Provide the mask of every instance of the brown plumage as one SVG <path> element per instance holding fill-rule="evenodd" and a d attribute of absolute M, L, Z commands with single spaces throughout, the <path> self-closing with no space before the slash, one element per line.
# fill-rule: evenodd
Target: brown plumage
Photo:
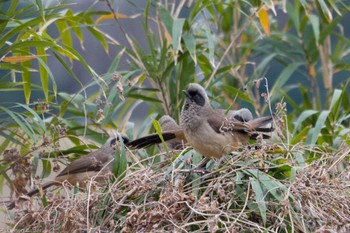
<path fill-rule="evenodd" d="M 81 157 L 77 159 L 72 162 L 59 173 L 54 180 L 43 184 L 41 189 L 44 190 L 54 185 L 60 185 L 64 182 L 67 182 L 73 185 L 79 184 L 82 187 L 84 187 L 85 183 L 93 177 L 95 178 L 95 180 L 102 183 L 106 181 L 106 174 L 110 172 L 112 168 L 113 162 L 115 155 L 115 148 L 119 139 L 114 137 L 109 139 L 106 144 L 105 144 L 99 149 Z M 32 196 L 39 193 L 39 189 L 35 188 L 24 195 Z M 15 207 L 15 202 L 12 202 L 6 207 L 10 210 Z M 122 135 L 123 140 L 125 145 L 130 141 L 126 136 Z"/>
<path fill-rule="evenodd" d="M 182 129 L 176 122 L 173 118 L 168 115 L 163 115 L 159 120 L 160 125 L 162 129 L 162 132 L 178 132 L 177 135 L 178 135 L 176 138 L 166 141 L 166 143 L 169 149 L 176 150 L 181 150 L 185 148 L 187 142 L 184 136 L 185 135 L 180 135 L 183 133 Z"/>
<path fill-rule="evenodd" d="M 266 139 L 271 137 L 265 133 L 273 132 L 273 127 L 266 128 L 266 125 L 272 122 L 273 118 L 269 116 L 253 119 L 251 112 L 247 109 L 242 109 L 235 111 L 229 111 L 226 116 L 224 110 L 214 110 L 210 105 L 209 99 L 203 87 L 198 84 L 192 83 L 185 92 L 186 98 L 181 114 L 181 119 L 180 126 L 170 130 L 163 130 L 162 135 L 164 141 L 175 140 L 186 140 L 188 144 L 192 146 L 199 153 L 208 158 L 218 158 L 235 150 L 241 145 L 246 143 L 250 139 L 256 139 L 260 135 Z M 142 148 L 162 142 L 158 134 L 152 134 L 147 136 L 137 139 L 129 143 L 128 147 L 135 148 Z"/>
<path fill-rule="evenodd" d="M 186 91 L 184 91 L 186 98 L 181 114 L 181 126 L 184 130 L 184 134 L 189 144 L 198 152 L 207 158 L 219 158 L 235 150 L 243 144 L 247 143 L 249 139 L 256 139 L 260 132 L 261 133 L 271 132 L 273 128 L 262 128 L 273 121 L 271 116 L 263 117 L 247 121 L 248 122 L 241 121 L 233 117 L 228 117 L 221 111 L 215 110 L 210 106 L 210 102 L 204 88 L 198 84 L 194 83 L 191 83 Z M 269 138 L 269 135 L 262 134 L 264 138 Z"/>

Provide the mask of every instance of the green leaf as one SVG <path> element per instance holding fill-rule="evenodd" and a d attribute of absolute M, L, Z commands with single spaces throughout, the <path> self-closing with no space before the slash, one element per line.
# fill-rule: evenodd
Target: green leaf
<path fill-rule="evenodd" d="M 266 213 L 267 209 L 266 203 L 264 199 L 265 196 L 262 188 L 260 184 L 261 184 L 258 180 L 253 178 L 254 177 L 250 177 L 250 181 L 252 189 L 255 194 L 255 199 L 259 209 L 264 225 L 266 225 L 266 221 L 267 217 Z"/>
<path fill-rule="evenodd" d="M 299 1 L 295 1 L 294 4 L 295 2 L 294 6 L 291 2 L 287 1 L 286 7 L 287 13 L 288 14 L 296 29 L 299 34 L 300 32 L 300 18 L 299 5 Z"/>
<path fill-rule="evenodd" d="M 39 162 L 39 158 L 38 154 L 36 154 L 33 156 L 32 167 L 32 177 L 35 177 L 36 175 L 36 174 L 38 167 Z"/>
<path fill-rule="evenodd" d="M 215 36 L 212 34 L 210 29 L 208 25 L 206 24 L 203 25 L 204 29 L 206 38 L 207 38 L 208 48 L 209 52 L 208 50 L 210 64 L 214 64 L 215 62 L 215 56 L 214 58 L 215 50 Z"/>
<path fill-rule="evenodd" d="M 322 25 L 322 29 L 323 29 L 320 34 L 320 44 L 323 44 L 324 41 L 328 36 L 336 31 L 336 28 L 341 24 L 339 24 L 343 18 L 344 17 L 337 16 L 330 24 L 326 25 Z"/>
<path fill-rule="evenodd" d="M 162 129 L 158 121 L 154 119 L 153 118 L 152 122 L 155 129 L 157 133 L 161 139 L 163 147 L 164 149 L 165 147 L 166 152 L 169 153 L 169 151 L 167 145 L 165 143 L 164 139 L 162 135 Z"/>
<path fill-rule="evenodd" d="M 294 134 L 302 127 L 303 127 L 302 123 L 308 118 L 313 115 L 319 112 L 315 110 L 307 110 L 303 112 L 302 112 L 295 123 L 295 127 L 293 133 Z"/>
<path fill-rule="evenodd" d="M 325 2 L 324 0 L 319 0 L 315 3 L 318 3 L 320 6 L 324 16 L 328 21 L 329 22 L 330 22 L 334 19 L 333 18 L 332 14 L 329 8 Z"/>
<path fill-rule="evenodd" d="M 335 117 L 336 118 L 338 117 L 340 113 L 341 105 L 342 100 L 341 97 L 343 93 L 343 91 L 339 89 L 335 89 L 333 92 L 332 100 L 331 101 L 330 110 Z M 344 90 L 345 92 L 345 89 Z"/>
<path fill-rule="evenodd" d="M 173 30 L 172 29 L 173 49 L 174 49 L 176 54 L 177 54 L 179 50 L 183 50 L 181 48 L 181 38 L 182 34 L 183 26 L 185 22 L 185 19 L 175 19 L 173 23 L 174 24 L 172 28 Z"/>
<path fill-rule="evenodd" d="M 253 105 L 254 105 L 254 103 L 252 99 L 245 93 L 232 86 L 224 85 L 222 87 L 223 91 L 224 90 L 231 94 L 232 97 L 236 97 L 237 96 L 238 98 L 243 100 Z"/>
<path fill-rule="evenodd" d="M 24 108 L 24 109 L 32 114 L 32 118 L 40 127 L 43 133 L 47 133 L 47 132 L 44 120 L 31 108 L 28 106 L 18 103 L 17 106 Z"/>
<path fill-rule="evenodd" d="M 277 56 L 277 53 L 271 53 L 262 60 L 257 67 L 256 72 L 259 77 L 254 77 L 256 78 L 260 78 L 263 73 L 266 69 L 267 66 L 274 57 Z"/>
<path fill-rule="evenodd" d="M 41 47 L 36 47 L 38 55 L 44 55 L 40 58 L 39 59 L 39 65 L 40 77 L 42 89 L 44 93 L 45 99 L 48 104 L 49 100 L 49 82 L 48 78 L 49 76 L 49 72 L 50 72 L 52 77 L 54 77 L 53 76 L 48 65 L 47 64 L 47 60 L 46 55 L 45 48 Z M 55 80 L 54 79 L 54 78 L 51 79 Z"/>
<path fill-rule="evenodd" d="M 316 15 L 312 14 L 311 14 L 309 18 L 312 26 L 315 38 L 316 44 L 319 44 L 320 32 L 320 24 L 319 19 Z"/>
<path fill-rule="evenodd" d="M 294 145 L 301 142 L 305 141 L 305 140 L 307 137 L 308 132 L 310 131 L 311 127 L 304 127 L 297 135 L 293 135 L 293 137 L 291 141 L 291 145 Z M 297 130 L 294 130 L 294 134 L 296 131 Z"/>
<path fill-rule="evenodd" d="M 322 111 L 317 120 L 311 136 L 307 142 L 308 144 L 312 146 L 315 145 L 316 142 L 322 129 L 323 128 L 328 117 L 330 113 L 330 111 L 328 110 L 324 111 Z"/>
<path fill-rule="evenodd" d="M 117 145 L 117 146 L 113 163 L 112 168 L 113 173 L 117 179 L 121 180 L 120 179 L 124 178 L 126 174 L 127 164 L 126 150 L 124 145 L 123 140 L 120 134 L 117 136 L 119 137 L 118 142 L 120 146 Z"/>
<path fill-rule="evenodd" d="M 109 49 L 108 44 L 103 34 L 93 27 L 87 27 L 87 28 L 91 33 L 101 44 L 105 50 L 105 51 L 108 55 Z"/>
<path fill-rule="evenodd" d="M 117 68 L 118 68 L 121 57 L 124 55 L 125 51 L 125 49 L 122 49 L 113 60 L 107 72 L 109 74 L 113 74 L 116 70 L 117 72 Z"/>
<path fill-rule="evenodd" d="M 173 19 L 172 17 L 167 10 L 167 9 L 162 6 L 161 8 L 160 6 L 160 15 L 161 19 L 165 26 L 169 34 L 171 34 L 172 33 Z"/>
<path fill-rule="evenodd" d="M 58 20 L 56 21 L 56 25 L 60 34 L 60 37 L 62 41 L 63 45 L 71 47 L 73 47 L 73 43 L 71 35 L 71 31 L 69 26 L 67 22 L 66 21 L 62 19 L 63 20 Z"/>
<path fill-rule="evenodd" d="M 150 102 L 162 103 L 162 101 L 157 98 L 154 98 L 146 96 L 139 94 L 128 94 L 128 97 L 131 98 L 139 99 Z"/>
<path fill-rule="evenodd" d="M 272 177 L 256 169 L 248 169 L 247 172 L 253 175 L 267 190 L 270 193 L 274 196 L 276 200 L 281 201 L 285 198 L 286 190 L 287 190 L 285 186 L 278 181 L 273 179 Z"/>
<path fill-rule="evenodd" d="M 271 102 L 273 103 L 279 99 L 280 99 L 281 93 L 280 89 L 281 90 L 285 84 L 296 70 L 297 70 L 298 67 L 302 65 L 303 64 L 298 62 L 296 63 L 292 63 L 285 68 L 281 73 L 277 79 L 273 87 L 270 92 L 271 98 Z"/>
<path fill-rule="evenodd" d="M 51 161 L 46 159 L 42 159 L 42 161 L 41 159 L 43 167 L 42 171 L 41 178 L 45 178 L 49 176 L 51 174 L 52 168 Z"/>
<path fill-rule="evenodd" d="M 0 109 L 7 113 L 19 126 L 33 141 L 35 141 L 39 138 L 38 137 L 34 132 L 33 130 L 23 117 L 19 114 L 12 111 L 4 107 L 0 106 Z"/>
<path fill-rule="evenodd" d="M 23 88 L 25 99 L 26 104 L 29 105 L 30 101 L 31 93 L 31 75 L 29 70 L 28 69 L 24 69 L 26 70 L 23 70 L 22 75 Z M 29 61 L 27 61 L 22 63 L 23 66 L 29 68 L 31 66 L 31 62 Z"/>
<path fill-rule="evenodd" d="M 191 34 L 184 34 L 183 37 L 184 42 L 188 51 L 195 64 L 197 63 L 196 50 L 196 41 L 195 37 Z"/>

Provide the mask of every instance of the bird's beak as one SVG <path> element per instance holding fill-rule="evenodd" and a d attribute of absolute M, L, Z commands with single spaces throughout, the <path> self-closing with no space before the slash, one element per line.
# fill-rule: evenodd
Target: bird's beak
<path fill-rule="evenodd" d="M 191 99 L 191 97 L 188 92 L 187 90 L 183 90 L 183 92 L 186 96 L 187 98 Z"/>

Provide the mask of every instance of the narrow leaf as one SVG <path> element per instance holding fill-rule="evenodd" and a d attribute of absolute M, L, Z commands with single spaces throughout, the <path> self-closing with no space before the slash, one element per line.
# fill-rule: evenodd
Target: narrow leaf
<path fill-rule="evenodd" d="M 303 112 L 299 115 L 299 116 L 296 122 L 295 123 L 295 127 L 293 133 L 294 135 L 298 129 L 299 130 L 302 126 L 302 124 L 306 119 L 315 114 L 319 112 L 315 110 L 307 110 Z"/>
<path fill-rule="evenodd" d="M 330 112 L 329 110 L 325 110 L 327 111 L 322 111 L 317 120 L 310 139 L 308 142 L 308 144 L 312 146 L 315 145 L 316 142 L 322 129 L 324 126 Z"/>
<path fill-rule="evenodd" d="M 186 19 L 175 19 L 173 23 L 174 23 L 173 27 L 172 28 L 173 50 L 174 48 L 176 55 L 180 49 L 181 51 L 181 39 L 183 27 L 185 20 Z"/>
<path fill-rule="evenodd" d="M 108 14 L 101 16 L 98 18 L 97 19 L 95 22 L 97 24 L 98 24 L 103 21 L 105 20 L 114 19 L 122 19 L 129 18 L 129 16 L 124 14 L 116 13 L 114 14 Z"/>
<path fill-rule="evenodd" d="M 251 187 L 255 194 L 255 199 L 259 209 L 264 225 L 266 225 L 266 221 L 267 217 L 266 213 L 267 209 L 265 200 L 264 199 L 264 195 L 262 187 L 260 186 L 260 182 L 252 177 L 250 177 Z"/>
<path fill-rule="evenodd" d="M 310 20 L 313 30 L 315 38 L 316 45 L 317 44 L 319 44 L 320 32 L 320 24 L 319 19 L 316 15 L 312 14 L 310 16 Z"/>
<path fill-rule="evenodd" d="M 270 25 L 268 11 L 264 9 L 261 9 L 258 13 L 260 23 L 266 35 L 269 36 L 270 34 Z"/>
<path fill-rule="evenodd" d="M 43 56 L 40 61 L 39 64 L 40 77 L 42 89 L 43 93 L 44 91 L 45 101 L 48 102 L 49 102 L 49 72 L 46 70 L 50 68 L 47 65 L 47 60 L 45 56 L 45 48 L 41 47 L 37 47 L 37 53 L 41 56 Z"/>
<path fill-rule="evenodd" d="M 18 63 L 24 62 L 35 59 L 39 57 L 45 56 L 49 56 L 45 54 L 46 55 L 36 55 L 20 56 L 6 57 L 1 61 L 5 62 Z"/>

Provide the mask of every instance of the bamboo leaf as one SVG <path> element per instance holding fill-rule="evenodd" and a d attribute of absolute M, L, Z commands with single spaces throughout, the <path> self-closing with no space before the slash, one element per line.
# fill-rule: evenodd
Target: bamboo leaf
<path fill-rule="evenodd" d="M 196 49 L 196 38 L 191 34 L 184 34 L 183 37 L 184 42 L 188 51 L 189 51 L 190 55 L 192 58 L 195 64 L 197 64 Z"/>
<path fill-rule="evenodd" d="M 103 15 L 98 18 L 97 19 L 95 23 L 96 24 L 98 24 L 103 21 L 113 19 L 122 19 L 129 18 L 129 16 L 124 14 L 116 13 L 114 14 L 109 14 Z"/>
<path fill-rule="evenodd" d="M 22 56 L 18 56 L 6 57 L 1 60 L 4 62 L 19 63 L 28 61 L 44 56 L 49 56 L 47 54 L 43 55 L 32 55 Z"/>
<path fill-rule="evenodd" d="M 271 96 L 272 96 L 271 101 L 271 102 L 275 102 L 276 100 L 280 98 L 281 93 L 280 91 L 292 75 L 297 69 L 298 67 L 302 65 L 303 64 L 299 62 L 295 62 L 288 65 L 281 73 L 278 77 L 277 80 L 274 85 L 270 92 Z"/>
<path fill-rule="evenodd" d="M 316 15 L 312 14 L 311 14 L 309 18 L 312 26 L 315 38 L 316 44 L 319 44 L 320 32 L 320 24 L 319 19 Z"/>
<path fill-rule="evenodd" d="M 45 100 L 48 104 L 49 100 L 49 70 L 51 74 L 51 72 L 47 64 L 47 60 L 45 56 L 46 55 L 45 48 L 41 47 L 37 47 L 37 53 L 42 57 L 39 61 L 39 67 L 41 84 L 43 92 L 44 92 Z"/>
<path fill-rule="evenodd" d="M 268 11 L 262 8 L 258 13 L 260 23 L 266 35 L 269 36 L 270 34 L 270 25 Z"/>
<path fill-rule="evenodd" d="M 330 113 L 330 110 L 325 110 L 327 111 L 322 111 L 317 120 L 314 128 L 313 129 L 312 134 L 307 143 L 312 146 L 315 145 L 321 131 L 324 126 L 327 119 Z"/>
<path fill-rule="evenodd" d="M 185 19 L 175 19 L 173 23 L 174 24 L 172 28 L 173 30 L 172 29 L 173 49 L 174 49 L 176 54 L 177 54 L 179 50 L 183 50 L 181 48 L 181 38 L 182 34 L 183 26 L 185 22 Z"/>
<path fill-rule="evenodd" d="M 12 111 L 4 107 L 0 106 L 0 109 L 8 114 L 19 126 L 29 137 L 35 141 L 36 139 L 37 141 L 37 135 L 35 135 L 33 130 L 30 126 L 30 125 L 26 123 L 25 119 L 19 114 Z"/>
<path fill-rule="evenodd" d="M 266 225 L 267 214 L 266 213 L 267 209 L 265 200 L 264 199 L 264 195 L 262 187 L 260 186 L 260 182 L 252 177 L 250 177 L 250 181 L 253 192 L 254 190 L 255 195 L 255 199 L 259 209 L 264 225 Z"/>
<path fill-rule="evenodd" d="M 315 110 L 307 110 L 303 112 L 302 112 L 295 123 L 295 127 L 293 133 L 294 135 L 298 129 L 299 130 L 302 126 L 302 124 L 306 119 L 315 114 L 319 112 Z"/>

